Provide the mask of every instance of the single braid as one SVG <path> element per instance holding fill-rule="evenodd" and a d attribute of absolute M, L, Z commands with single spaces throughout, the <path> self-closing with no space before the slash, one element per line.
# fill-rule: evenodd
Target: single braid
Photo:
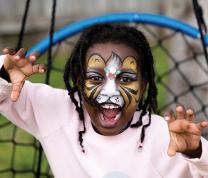
<path fill-rule="evenodd" d="M 80 112 L 79 114 L 83 124 L 83 130 L 79 131 L 79 139 L 80 145 L 82 149 L 82 152 L 85 153 L 85 149 L 83 143 L 83 135 L 86 131 L 85 121 L 83 108 L 82 99 L 84 88 L 85 71 L 85 68 L 82 66 L 85 66 L 85 60 L 80 60 L 80 64 L 79 66 L 81 70 L 81 75 L 80 79 L 81 87 L 81 91 L 78 91 L 78 94 L 80 102 Z M 83 55 L 84 48 L 82 43 L 80 46 L 79 52 L 81 59 L 85 59 L 85 56 L 81 56 Z"/>
<path fill-rule="evenodd" d="M 140 140 L 141 145 L 143 144 L 145 136 L 145 131 L 147 127 L 151 124 L 151 115 L 152 111 L 157 112 L 157 98 L 156 100 L 157 94 L 157 89 L 154 78 L 155 78 L 155 75 L 153 63 L 153 58 L 150 47 L 143 34 L 139 34 L 141 42 L 142 44 L 143 42 L 142 48 L 144 52 L 144 56 L 141 57 L 144 57 L 146 59 L 145 63 L 141 64 L 145 69 L 143 76 L 144 76 L 144 80 L 148 81 L 147 85 L 148 85 L 147 97 L 144 101 L 142 96 L 138 106 L 138 110 L 141 110 L 141 113 L 139 118 L 137 122 L 131 125 L 132 128 L 136 128 L 142 125 Z M 143 121 L 142 120 L 143 116 L 147 114 L 147 110 L 148 112 L 148 116 L 149 120 L 147 124 L 143 125 Z"/>
<path fill-rule="evenodd" d="M 82 149 L 82 152 L 85 153 L 85 149 L 83 143 L 83 135 L 86 131 L 86 129 L 84 115 L 83 107 L 81 94 L 78 90 L 78 93 L 80 101 L 80 107 L 78 113 L 79 113 L 79 117 L 83 124 L 83 130 L 79 131 L 79 139 L 80 145 Z"/>

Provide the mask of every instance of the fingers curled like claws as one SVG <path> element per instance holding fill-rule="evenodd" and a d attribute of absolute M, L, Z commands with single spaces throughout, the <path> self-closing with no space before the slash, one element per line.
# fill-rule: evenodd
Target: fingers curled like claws
<path fill-rule="evenodd" d="M 15 59 L 18 60 L 22 58 L 25 58 L 26 52 L 27 52 L 25 48 L 22 48 L 18 50 L 16 54 Z"/>
<path fill-rule="evenodd" d="M 194 120 L 195 116 L 194 114 L 194 110 L 192 108 L 188 108 L 186 111 L 186 119 L 191 122 Z"/>
<path fill-rule="evenodd" d="M 197 123 L 197 126 L 200 131 L 201 130 L 207 127 L 208 127 L 208 121 L 203 121 L 199 123 Z"/>
<path fill-rule="evenodd" d="M 14 54 L 16 53 L 15 49 L 7 47 L 3 49 L 3 54 L 15 55 Z"/>
<path fill-rule="evenodd" d="M 178 105 L 176 108 L 176 119 L 182 119 L 186 118 L 186 114 L 185 109 L 182 105 Z"/>
<path fill-rule="evenodd" d="M 29 56 L 28 58 L 30 63 L 34 63 L 38 57 L 39 55 L 40 54 L 36 51 L 33 51 Z"/>
<path fill-rule="evenodd" d="M 164 113 L 164 118 L 167 122 L 171 122 L 175 120 L 174 112 L 171 110 L 167 111 Z"/>
<path fill-rule="evenodd" d="M 45 65 L 41 64 L 35 64 L 37 65 L 33 65 L 33 73 L 44 73 L 45 71 Z"/>

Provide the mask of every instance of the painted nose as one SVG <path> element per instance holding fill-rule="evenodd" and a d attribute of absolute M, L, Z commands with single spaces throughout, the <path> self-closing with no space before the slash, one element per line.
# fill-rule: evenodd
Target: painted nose
<path fill-rule="evenodd" d="M 112 96 L 119 95 L 120 95 L 120 93 L 116 85 L 115 79 L 110 79 L 108 80 L 107 80 L 104 86 L 103 87 L 103 88 L 100 93 L 102 95 L 106 95 L 110 97 Z"/>

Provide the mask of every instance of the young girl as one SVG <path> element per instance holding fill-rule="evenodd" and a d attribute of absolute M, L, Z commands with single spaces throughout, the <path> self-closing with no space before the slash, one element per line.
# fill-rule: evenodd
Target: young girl
<path fill-rule="evenodd" d="M 43 65 L 32 65 L 36 58 L 36 53 L 31 54 L 26 60 L 25 50 L 21 49 L 16 53 L 8 49 L 3 50 L 6 55 L 1 56 L 0 63 L 1 70 L 0 75 L 0 112 L 18 126 L 35 136 L 41 143 L 55 177 L 60 178 L 139 178 L 197 178 L 208 177 L 208 142 L 201 137 L 201 130 L 208 126 L 208 122 L 193 123 L 194 115 L 191 109 L 186 110 L 181 106 L 176 107 L 176 115 L 169 111 L 164 119 L 151 113 L 157 110 L 157 104 L 156 99 L 157 91 L 154 79 L 153 58 L 148 44 L 143 34 L 134 28 L 121 25 L 102 24 L 93 26 L 84 31 L 79 39 L 65 68 L 64 79 L 67 90 L 55 89 L 43 84 L 33 84 L 25 80 L 28 76 L 38 73 L 44 73 Z"/>

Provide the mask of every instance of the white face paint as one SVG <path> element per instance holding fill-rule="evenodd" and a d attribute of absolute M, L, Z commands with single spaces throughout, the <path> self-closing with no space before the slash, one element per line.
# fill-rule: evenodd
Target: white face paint
<path fill-rule="evenodd" d="M 98 103 L 102 104 L 103 103 L 107 102 L 115 104 L 120 106 L 121 108 L 124 104 L 124 100 L 122 96 L 121 96 L 116 83 L 116 77 L 120 72 L 121 64 L 121 60 L 117 54 L 113 53 L 112 54 L 107 62 L 105 69 L 106 78 L 106 82 L 100 92 L 96 99 Z"/>

